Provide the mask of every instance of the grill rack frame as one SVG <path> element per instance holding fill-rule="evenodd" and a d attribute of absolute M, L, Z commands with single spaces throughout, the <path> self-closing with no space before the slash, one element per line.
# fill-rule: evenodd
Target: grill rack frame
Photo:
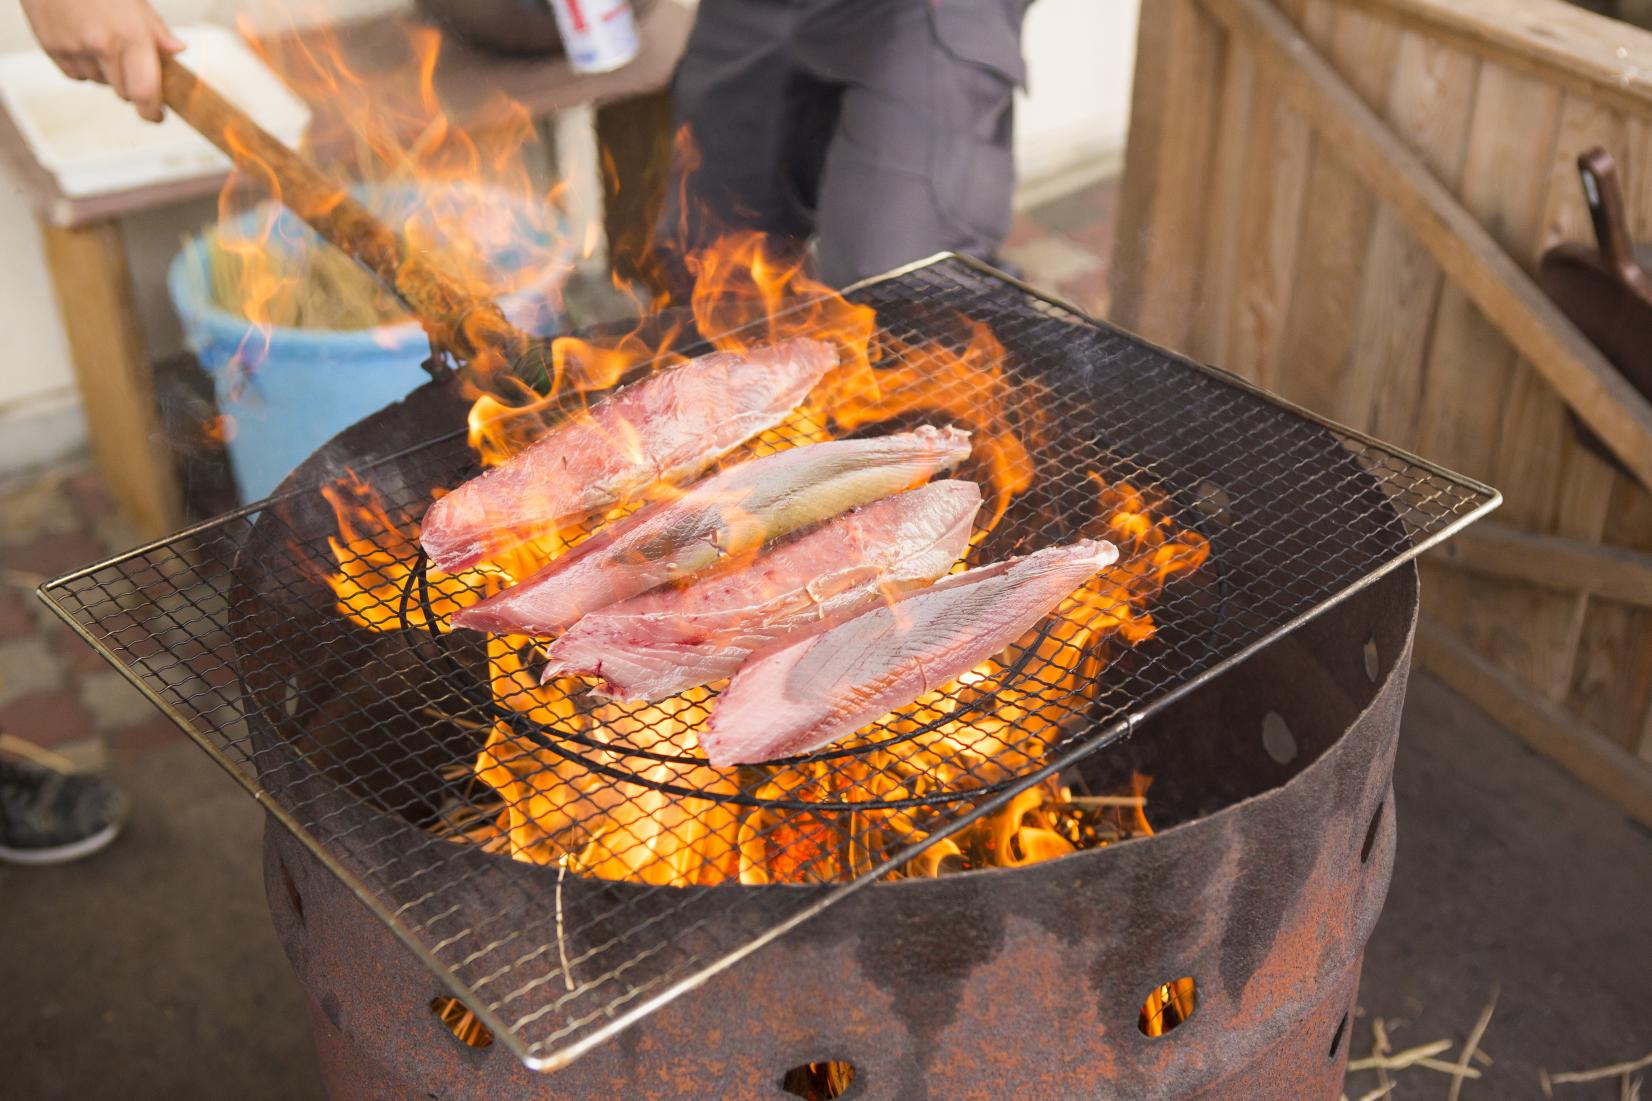
<path fill-rule="evenodd" d="M 247 520 L 294 497 L 315 492 L 312 485 L 243 507 L 41 585 L 38 594 L 71 629 L 109 661 L 307 846 L 465 1003 L 524 1064 L 536 1070 L 555 1070 L 676 996 L 729 967 L 934 844 L 1000 808 L 1018 793 L 1059 774 L 1129 735 L 1139 723 L 1347 597 L 1366 588 L 1501 504 L 1501 495 L 1492 488 L 1307 411 L 1226 372 L 1158 348 L 972 258 L 943 253 L 854 285 L 844 293 L 851 295 L 931 269 L 949 269 L 1021 294 L 1038 310 L 1123 338 L 1181 370 L 1189 370 L 1327 432 L 1361 459 L 1372 450 L 1389 462 L 1438 480 L 1461 494 L 1462 506 L 1433 528 L 1410 534 L 1408 546 L 1334 592 L 1304 608 L 1140 705 L 1128 708 L 1104 725 L 1063 743 L 1042 767 L 1018 774 L 1011 783 L 973 804 L 965 814 L 937 825 L 922 842 L 894 852 L 867 873 L 832 884 L 829 889 L 799 892 L 799 903 L 786 918 L 656 989 L 632 991 L 593 1026 L 589 1017 L 548 1039 L 528 1040 L 521 1033 L 522 1020 L 538 1021 L 547 1008 L 513 1021 L 460 974 L 357 869 L 315 836 L 310 827 L 264 788 L 258 775 L 205 732 L 169 697 L 166 684 L 149 678 L 77 614 L 66 594 L 101 573 L 186 543 L 235 521 Z M 438 436 L 380 456 L 364 467 L 392 463 L 441 441 Z"/>

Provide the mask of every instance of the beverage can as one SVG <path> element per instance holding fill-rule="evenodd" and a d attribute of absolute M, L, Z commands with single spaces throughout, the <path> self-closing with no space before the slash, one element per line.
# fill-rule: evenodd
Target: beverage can
<path fill-rule="evenodd" d="M 570 64 L 576 71 L 588 73 L 606 72 L 621 67 L 635 58 L 640 51 L 640 44 L 629 0 L 548 0 L 558 26 Z"/>

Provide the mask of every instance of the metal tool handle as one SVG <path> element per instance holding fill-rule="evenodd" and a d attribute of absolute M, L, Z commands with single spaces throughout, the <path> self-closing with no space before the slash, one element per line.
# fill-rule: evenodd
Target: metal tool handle
<path fill-rule="evenodd" d="M 163 56 L 161 71 L 164 103 L 227 155 L 241 170 L 265 183 L 274 198 L 294 212 L 326 240 L 359 262 L 399 295 L 420 318 L 434 343 L 466 361 L 490 350 L 513 358 L 533 340 L 510 324 L 492 300 L 472 294 L 409 247 L 404 237 L 350 196 L 346 187 L 269 133 L 174 58 Z"/>
<path fill-rule="evenodd" d="M 1597 147 L 1581 155 L 1577 163 L 1602 259 L 1609 269 L 1634 288 L 1648 278 L 1637 262 L 1629 236 L 1627 215 L 1614 160 L 1605 149 Z"/>

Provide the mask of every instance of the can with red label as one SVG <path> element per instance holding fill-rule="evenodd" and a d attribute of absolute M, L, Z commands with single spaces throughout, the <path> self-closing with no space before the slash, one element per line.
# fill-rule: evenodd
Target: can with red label
<path fill-rule="evenodd" d="M 634 59 L 641 48 L 629 0 L 549 0 L 571 65 L 577 71 L 589 73 L 604 72 L 619 68 Z"/>

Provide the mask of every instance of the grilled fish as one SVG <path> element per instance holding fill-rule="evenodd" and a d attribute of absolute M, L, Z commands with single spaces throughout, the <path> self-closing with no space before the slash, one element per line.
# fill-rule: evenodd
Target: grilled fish
<path fill-rule="evenodd" d="M 743 354 L 718 352 L 701 357 L 623 389 L 560 424 L 509 461 L 465 483 L 435 502 L 422 519 L 421 544 L 437 569 L 455 572 L 633 495 L 658 480 L 675 481 L 693 478 L 735 447 L 781 422 L 838 361 L 832 345 L 800 338 L 758 348 Z"/>
<path fill-rule="evenodd" d="M 700 742 L 712 765 L 719 767 L 762 762 L 816 750 L 859 729 L 964 674 L 1016 641 L 1087 579 L 1117 559 L 1117 549 L 1107 541 L 1083 540 L 964 572 L 843 621 L 829 622 L 754 654 L 721 693 Z"/>
<path fill-rule="evenodd" d="M 577 673 L 601 680 L 603 694 L 619 699 L 653 701 L 732 676 L 753 651 L 828 617 L 849 614 L 942 577 L 965 552 L 982 499 L 980 488 L 970 481 L 943 480 L 871 503 L 766 551 L 748 566 L 718 570 L 679 588 L 661 588 L 586 615 L 549 647 L 544 679 Z"/>
<path fill-rule="evenodd" d="M 728 558 L 757 550 L 762 544 L 855 507 L 922 483 L 931 475 L 959 464 L 970 452 L 968 432 L 925 426 L 885 437 L 833 441 L 790 449 L 741 463 L 693 485 L 678 499 L 657 502 L 597 533 L 526 580 L 454 615 L 454 625 L 491 632 L 546 635 L 568 628 L 586 614 L 703 571 Z"/>

